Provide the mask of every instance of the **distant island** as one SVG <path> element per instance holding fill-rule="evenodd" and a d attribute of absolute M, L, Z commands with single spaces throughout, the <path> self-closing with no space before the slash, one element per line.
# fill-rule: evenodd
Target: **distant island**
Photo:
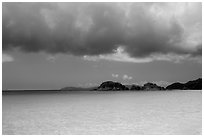
<path fill-rule="evenodd" d="M 198 78 L 198 79 L 190 81 L 189 81 L 185 83 L 176 82 L 167 86 L 168 87 L 163 87 L 156 85 L 158 84 L 148 82 L 142 86 L 133 84 L 134 85 L 124 85 L 118 82 L 108 81 L 103 82 L 100 86 L 96 87 L 85 88 L 81 87 L 66 87 L 59 90 L 64 91 L 124 91 L 128 90 L 141 91 L 150 91 L 167 90 L 202 90 L 202 78 Z"/>

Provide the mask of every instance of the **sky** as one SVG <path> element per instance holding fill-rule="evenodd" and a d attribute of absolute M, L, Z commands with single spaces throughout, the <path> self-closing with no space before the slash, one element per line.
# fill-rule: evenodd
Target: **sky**
<path fill-rule="evenodd" d="M 68 86 L 76 86 L 85 87 L 96 86 L 107 80 L 117 81 L 126 84 L 143 84 L 147 82 L 153 82 L 159 85 L 164 86 L 176 81 L 185 82 L 202 77 L 202 3 L 48 3 L 21 3 L 3 2 L 2 7 L 2 89 L 57 89 Z"/>

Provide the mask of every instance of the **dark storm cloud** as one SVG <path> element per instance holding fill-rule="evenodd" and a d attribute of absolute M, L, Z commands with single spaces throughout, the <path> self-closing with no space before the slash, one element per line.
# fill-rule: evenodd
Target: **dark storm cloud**
<path fill-rule="evenodd" d="M 57 53 L 62 53 L 71 54 L 79 56 L 89 55 L 90 56 L 94 55 L 109 54 L 113 53 L 117 48 L 122 46 L 131 57 L 147 57 L 153 54 L 166 54 L 171 53 L 180 55 L 201 56 L 202 54 L 201 29 L 201 20 L 202 16 L 201 7 L 201 3 L 3 3 L 2 31 L 3 37 L 2 43 L 3 47 L 3 50 L 9 50 L 14 48 L 18 48 L 27 52 L 38 52 L 42 51 L 54 54 Z"/>

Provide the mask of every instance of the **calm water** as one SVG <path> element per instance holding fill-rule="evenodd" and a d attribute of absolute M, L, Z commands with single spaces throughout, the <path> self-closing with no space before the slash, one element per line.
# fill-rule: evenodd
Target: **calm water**
<path fill-rule="evenodd" d="M 202 126 L 202 95 L 201 91 L 155 91 L 153 92 L 114 92 L 106 93 L 108 92 L 94 93 L 62 93 L 24 94 L 18 94 L 2 95 L 2 102 L 3 115 L 2 122 L 3 134 L 201 134 Z"/>

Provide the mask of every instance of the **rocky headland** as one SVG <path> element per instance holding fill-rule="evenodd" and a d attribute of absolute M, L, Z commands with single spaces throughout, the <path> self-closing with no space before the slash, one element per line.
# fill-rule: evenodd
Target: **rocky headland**
<path fill-rule="evenodd" d="M 177 90 L 175 89 L 184 90 L 201 90 L 202 88 L 202 80 L 200 77 L 199 79 L 186 82 L 187 83 L 183 83 L 177 82 L 167 86 L 166 89 L 169 90 Z"/>

